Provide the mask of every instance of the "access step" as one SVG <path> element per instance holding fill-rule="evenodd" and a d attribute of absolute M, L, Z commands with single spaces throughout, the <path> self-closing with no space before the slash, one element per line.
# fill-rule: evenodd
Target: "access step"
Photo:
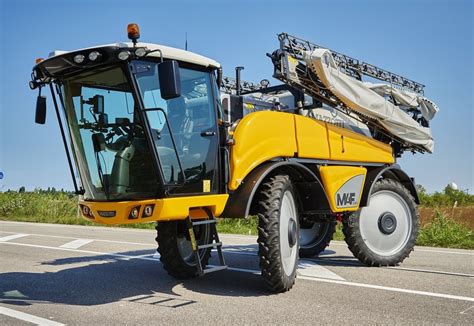
<path fill-rule="evenodd" d="M 222 243 L 219 239 L 217 228 L 217 220 L 213 214 L 212 211 L 206 208 L 202 208 L 208 215 L 208 219 L 204 220 L 194 221 L 188 216 L 187 222 L 189 235 L 191 241 L 193 253 L 194 257 L 197 262 L 197 271 L 200 276 L 210 273 L 222 270 L 227 269 L 224 258 L 222 250 Z M 210 248 L 216 248 L 218 253 L 219 261 L 220 265 L 207 268 L 203 268 L 202 263 L 200 259 L 199 250 L 207 249 Z M 196 240 L 195 235 L 194 227 L 203 225 L 209 225 L 210 237 L 210 243 L 198 245 Z"/>

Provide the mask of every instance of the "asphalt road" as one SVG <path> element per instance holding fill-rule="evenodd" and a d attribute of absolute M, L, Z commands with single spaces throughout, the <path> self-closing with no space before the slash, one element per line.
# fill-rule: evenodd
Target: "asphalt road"
<path fill-rule="evenodd" d="M 343 242 L 334 241 L 319 259 L 301 261 L 298 278 L 292 290 L 282 294 L 270 294 L 265 288 L 258 270 L 255 237 L 248 236 L 221 235 L 229 270 L 209 274 L 201 278 L 179 281 L 167 275 L 156 256 L 153 231 L 128 229 L 53 225 L 0 221 L 0 325 L 21 325 L 34 323 L 46 325 L 73 324 L 271 324 L 371 323 L 446 324 L 474 324 L 474 251 L 418 247 L 404 263 L 395 268 L 370 268 L 363 266 L 353 257 Z"/>

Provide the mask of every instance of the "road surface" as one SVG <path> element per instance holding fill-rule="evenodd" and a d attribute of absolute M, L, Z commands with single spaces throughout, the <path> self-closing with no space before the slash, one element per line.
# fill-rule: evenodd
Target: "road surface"
<path fill-rule="evenodd" d="M 265 289 L 259 271 L 255 236 L 221 235 L 226 259 L 230 269 L 183 281 L 176 280 L 166 274 L 155 254 L 154 232 L 150 230 L 57 225 L 0 221 L 0 325 L 125 324 L 283 324 L 357 323 L 460 324 L 474 324 L 474 251 L 464 250 L 418 247 L 404 263 L 395 268 L 369 268 L 362 265 L 352 256 L 343 242 L 334 241 L 318 259 L 301 260 L 296 283 L 291 291 L 281 294 L 272 294 Z M 215 253 L 211 262 L 216 263 Z"/>

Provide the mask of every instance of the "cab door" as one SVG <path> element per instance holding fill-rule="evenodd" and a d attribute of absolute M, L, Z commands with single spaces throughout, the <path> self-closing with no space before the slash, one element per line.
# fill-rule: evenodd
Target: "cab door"
<path fill-rule="evenodd" d="M 181 96 L 170 100 L 165 100 L 161 98 L 157 64 L 145 63 L 135 63 L 135 73 L 143 99 L 145 107 L 145 113 L 149 123 L 154 144 L 158 154 L 165 185 L 168 195 L 201 194 L 210 194 L 218 192 L 218 166 L 219 146 L 217 120 L 213 88 L 212 84 L 214 81 L 209 71 L 200 70 L 180 67 L 181 83 Z"/>

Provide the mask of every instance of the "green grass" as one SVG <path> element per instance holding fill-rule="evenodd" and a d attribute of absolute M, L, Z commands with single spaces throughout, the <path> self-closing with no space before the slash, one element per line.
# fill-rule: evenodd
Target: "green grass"
<path fill-rule="evenodd" d="M 432 221 L 421 228 L 417 241 L 417 245 L 426 246 L 442 247 L 474 249 L 474 233 L 469 227 L 445 216 L 439 212 L 436 212 L 436 216 Z"/>
<path fill-rule="evenodd" d="M 35 222 L 83 225 L 99 225 L 81 218 L 78 213 L 77 199 L 74 195 L 64 192 L 48 191 L 36 191 L 34 192 L 8 192 L 0 193 L 0 220 Z M 432 221 L 421 227 L 417 245 L 428 246 L 474 249 L 474 232 L 467 226 L 457 222 L 437 212 L 436 216 Z M 218 228 L 219 232 L 252 235 L 257 235 L 257 217 L 250 217 L 246 219 L 219 219 Z M 146 229 L 154 229 L 155 223 L 138 223 L 127 225 L 117 225 L 121 227 L 126 227 Z M 334 240 L 343 240 L 342 228 L 339 223 L 334 236 Z"/>
<path fill-rule="evenodd" d="M 252 235 L 257 235 L 257 217 L 253 216 L 246 219 L 219 219 L 218 225 L 218 232 L 227 233 L 241 234 Z"/>

